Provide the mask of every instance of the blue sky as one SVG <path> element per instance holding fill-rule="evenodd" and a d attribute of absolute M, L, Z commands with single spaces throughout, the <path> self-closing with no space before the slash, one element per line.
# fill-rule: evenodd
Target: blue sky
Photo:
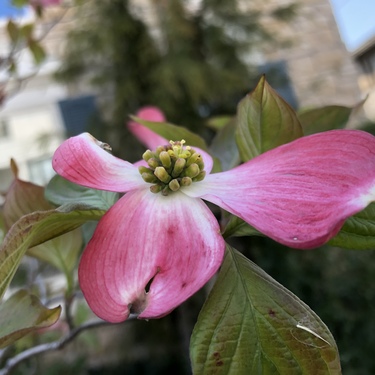
<path fill-rule="evenodd" d="M 340 32 L 342 38 L 345 43 L 348 50 L 353 51 L 355 50 L 372 37 L 375 36 L 375 0 L 330 0 L 334 11 L 335 16 Z"/>
<path fill-rule="evenodd" d="M 3 17 L 18 16 L 22 15 L 23 11 L 14 7 L 13 8 L 10 4 L 10 0 L 0 0 L 0 17 Z"/>

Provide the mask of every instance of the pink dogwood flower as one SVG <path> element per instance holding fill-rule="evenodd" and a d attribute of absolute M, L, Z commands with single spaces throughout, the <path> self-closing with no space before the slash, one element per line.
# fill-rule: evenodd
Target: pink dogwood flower
<path fill-rule="evenodd" d="M 111 322 L 123 321 L 133 312 L 140 318 L 155 318 L 164 316 L 196 292 L 212 277 L 222 262 L 225 245 L 217 220 L 202 200 L 209 201 L 238 216 L 266 235 L 287 246 L 304 249 L 320 246 L 338 233 L 346 218 L 360 211 L 375 199 L 375 137 L 359 130 L 335 130 L 304 137 L 267 152 L 229 171 L 211 174 L 212 162 L 209 155 L 186 147 L 183 142 L 162 143 L 154 152 L 146 151 L 143 156 L 148 166 L 139 167 L 108 154 L 108 146 L 85 133 L 67 140 L 58 148 L 53 158 L 53 166 L 57 173 L 73 182 L 87 187 L 126 193 L 101 219 L 93 236 L 83 254 L 79 267 L 80 286 L 91 309 L 100 317 Z"/>

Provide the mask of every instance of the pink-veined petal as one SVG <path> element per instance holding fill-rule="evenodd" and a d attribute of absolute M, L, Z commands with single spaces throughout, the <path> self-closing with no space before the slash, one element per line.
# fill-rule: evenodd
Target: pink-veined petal
<path fill-rule="evenodd" d="M 84 133 L 77 136 L 70 138 L 62 143 L 56 151 L 53 157 L 52 164 L 55 171 L 60 175 L 70 181 L 86 187 L 117 192 L 124 192 L 139 188 L 147 188 L 147 184 L 143 180 L 138 170 L 138 168 L 130 163 L 115 157 L 103 149 L 106 145 L 97 140 L 88 133 Z"/>
<path fill-rule="evenodd" d="M 143 166 L 146 167 L 149 167 L 148 163 L 144 160 L 142 159 L 132 164 L 137 167 Z"/>
<path fill-rule="evenodd" d="M 165 139 L 143 125 L 134 121 L 128 121 L 128 128 L 135 137 L 144 145 L 151 150 L 155 150 L 158 146 L 163 145 L 169 144 L 168 140 Z M 137 113 L 136 116 L 140 118 L 148 121 L 157 122 L 165 122 L 166 119 L 162 111 L 156 107 L 149 106 L 141 108 Z"/>
<path fill-rule="evenodd" d="M 313 248 L 321 245 L 338 233 L 346 218 L 360 211 L 375 199 L 375 137 L 365 132 L 354 130 L 335 130 L 302 138 L 265 153 L 232 170 L 207 176 L 205 180 L 182 190 L 191 197 L 200 197 L 216 204 L 243 219 L 263 233 L 277 241 L 294 248 Z"/>
<path fill-rule="evenodd" d="M 137 314 L 142 318 L 155 318 L 167 314 L 201 288 L 216 272 L 222 261 L 225 245 L 216 219 L 202 200 L 190 198 L 178 192 L 165 197 L 160 194 L 154 194 L 146 190 L 135 190 L 126 194 L 104 215 L 83 254 L 79 267 L 79 279 L 81 288 L 91 309 L 100 317 L 111 322 L 119 322 L 125 320 L 131 312 Z"/>

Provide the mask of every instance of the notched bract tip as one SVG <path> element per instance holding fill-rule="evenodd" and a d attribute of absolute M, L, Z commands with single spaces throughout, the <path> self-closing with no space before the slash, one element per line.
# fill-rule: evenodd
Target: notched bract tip
<path fill-rule="evenodd" d="M 86 133 L 91 139 L 95 144 L 104 150 L 108 152 L 111 152 L 112 150 L 112 148 L 108 143 L 102 142 L 97 139 L 90 134 L 88 133 Z"/>

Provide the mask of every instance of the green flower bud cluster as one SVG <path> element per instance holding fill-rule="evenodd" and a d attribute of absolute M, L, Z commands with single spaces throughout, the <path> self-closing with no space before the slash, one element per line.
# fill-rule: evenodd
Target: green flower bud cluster
<path fill-rule="evenodd" d="M 195 182 L 203 180 L 205 176 L 204 165 L 201 155 L 189 146 L 184 146 L 185 140 L 178 142 L 170 141 L 170 145 L 160 146 L 153 152 L 148 150 L 143 154 L 143 158 L 147 163 L 149 167 L 140 166 L 139 171 L 144 181 L 151 184 L 150 191 L 154 193 L 160 193 L 167 195 L 172 192 L 178 191 L 181 187 L 188 186 Z"/>

